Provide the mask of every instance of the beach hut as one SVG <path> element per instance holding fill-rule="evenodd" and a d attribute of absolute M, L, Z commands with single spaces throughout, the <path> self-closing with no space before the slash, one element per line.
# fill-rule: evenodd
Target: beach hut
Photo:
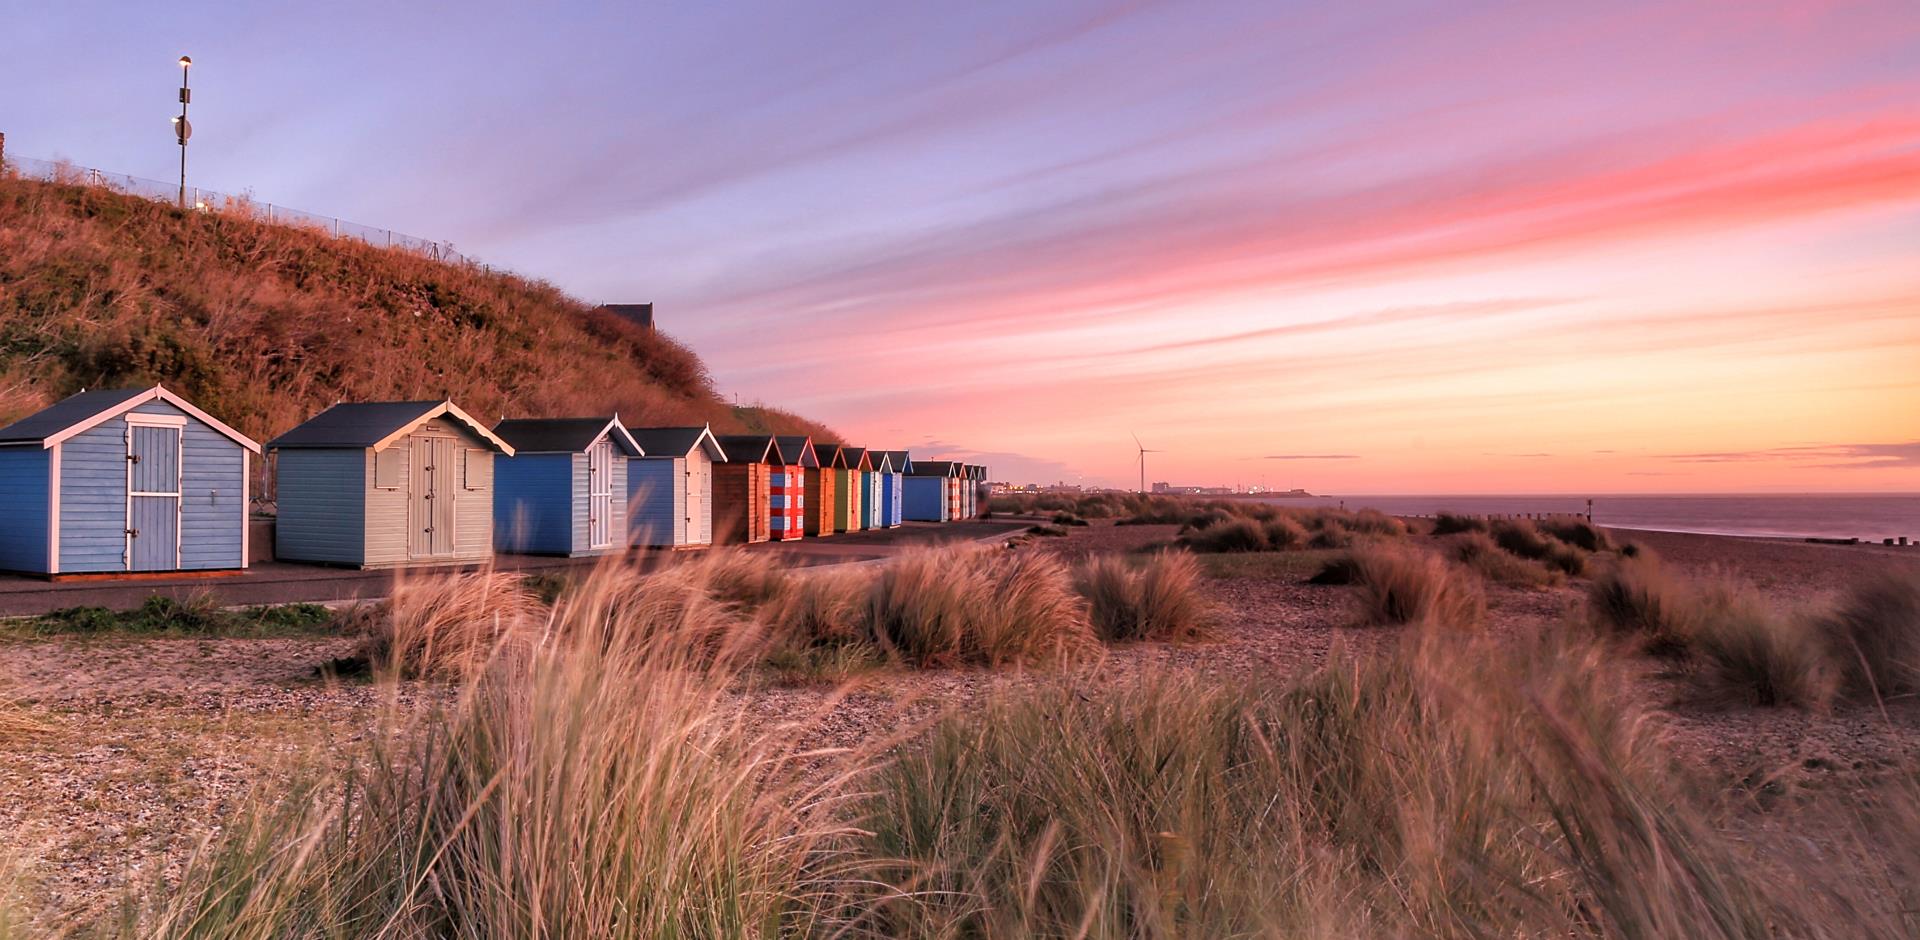
<path fill-rule="evenodd" d="M 953 520 L 952 486 L 955 464 L 949 461 L 912 461 L 903 482 L 903 515 L 906 520 L 943 522 Z"/>
<path fill-rule="evenodd" d="M 836 489 L 836 503 L 835 510 L 836 530 L 842 532 L 861 531 L 865 526 L 864 496 L 871 467 L 865 448 L 843 447 L 843 454 L 847 469 L 840 475 Z"/>
<path fill-rule="evenodd" d="M 789 540 L 802 538 L 805 532 L 805 495 L 806 471 L 819 466 L 814 446 L 809 436 L 778 436 L 777 441 L 785 460 L 784 464 L 775 468 L 771 477 L 772 536 L 774 540 Z"/>
<path fill-rule="evenodd" d="M 881 529 L 889 526 L 884 498 L 884 480 L 893 474 L 891 459 L 886 451 L 868 450 L 867 455 L 871 469 L 866 475 L 868 484 L 864 492 L 865 526 L 870 529 Z"/>
<path fill-rule="evenodd" d="M 277 507 L 275 550 L 278 559 L 371 568 L 419 564 L 471 563 L 493 556 L 494 457 L 514 455 L 514 448 L 450 401 L 339 403 L 268 443 L 275 455 Z"/>
<path fill-rule="evenodd" d="M 974 502 L 973 511 L 973 518 L 980 518 L 986 515 L 990 498 L 989 469 L 983 465 L 975 465 L 972 489 Z"/>
<path fill-rule="evenodd" d="M 883 526 L 896 527 L 903 523 L 903 481 L 912 464 L 908 451 L 884 451 L 890 468 L 889 472 L 881 474 L 881 499 Z"/>
<path fill-rule="evenodd" d="M 250 463 L 260 446 L 160 385 L 149 388 L 80 392 L 0 430 L 0 503 L 5 509 L 0 531 L 0 569 L 48 575 L 246 568 Z"/>
<path fill-rule="evenodd" d="M 582 418 L 503 420 L 493 428 L 494 434 L 513 448 L 513 455 L 494 458 L 494 546 L 496 551 L 584 557 L 627 549 L 629 462 L 645 453 L 615 416 Z"/>
<path fill-rule="evenodd" d="M 724 435 L 716 438 L 726 459 L 713 465 L 713 536 L 715 543 L 751 543 L 768 541 L 772 537 L 771 478 L 774 468 L 786 464 L 776 441 L 771 435 Z"/>
<path fill-rule="evenodd" d="M 628 540 L 631 545 L 675 549 L 706 548 L 714 542 L 714 465 L 726 462 L 726 455 L 708 426 L 688 427 L 627 428 L 646 456 L 629 462 L 627 474 Z"/>
<path fill-rule="evenodd" d="M 808 536 L 827 536 L 835 532 L 836 489 L 839 484 L 839 476 L 845 471 L 844 448 L 836 444 L 816 444 L 814 449 L 817 465 L 805 471 L 805 531 Z"/>

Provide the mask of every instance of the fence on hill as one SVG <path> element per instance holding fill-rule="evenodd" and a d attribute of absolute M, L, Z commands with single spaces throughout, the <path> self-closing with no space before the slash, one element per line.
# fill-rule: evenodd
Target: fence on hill
<path fill-rule="evenodd" d="M 188 185 L 185 194 L 185 207 L 198 211 L 242 215 L 271 223 L 312 229 L 343 238 L 354 238 L 374 246 L 402 249 L 444 262 L 475 265 L 479 263 L 455 251 L 451 244 L 255 200 L 250 194 L 234 195 Z M 51 161 L 8 156 L 0 164 L 0 173 L 64 184 L 95 186 L 172 205 L 180 204 L 182 196 L 178 182 L 166 182 L 76 166 L 67 161 Z"/>

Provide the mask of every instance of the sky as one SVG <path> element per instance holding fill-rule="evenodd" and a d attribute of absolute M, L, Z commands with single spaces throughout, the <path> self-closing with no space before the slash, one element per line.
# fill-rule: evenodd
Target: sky
<path fill-rule="evenodd" d="M 0 2 L 0 125 L 8 152 L 168 180 L 178 171 L 170 127 L 180 53 L 194 58 L 190 183 L 434 239 L 595 302 L 655 302 L 658 323 L 705 358 L 723 394 L 788 407 L 838 428 L 851 443 L 987 461 L 999 480 L 1134 486 L 1143 441 L 1149 482 L 1290 487 L 1336 493 L 1920 491 L 1920 4 L 1912 0 L 1541 3 L 1524 0 L 905 4 L 889 3 L 210 3 Z"/>

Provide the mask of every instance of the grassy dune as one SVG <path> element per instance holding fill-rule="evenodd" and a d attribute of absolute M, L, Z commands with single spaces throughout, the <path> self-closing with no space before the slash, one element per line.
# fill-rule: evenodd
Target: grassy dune
<path fill-rule="evenodd" d="M 498 575 L 441 580 L 398 595 L 381 615 L 392 647 L 419 672 L 454 677 L 445 705 L 392 712 L 345 776 L 316 772 L 250 800 L 172 879 L 146 884 L 101 935 L 133 937 L 1223 937 L 1272 936 L 1615 937 L 1908 936 L 1915 928 L 1917 857 L 1920 815 L 1910 781 L 1863 803 L 1830 806 L 1833 852 L 1815 863 L 1794 847 L 1737 833 L 1723 803 L 1671 760 L 1652 712 L 1632 692 L 1636 661 L 1606 636 L 1568 628 L 1510 641 L 1460 629 L 1453 606 L 1431 608 L 1380 654 L 1339 654 L 1301 679 L 1265 674 L 1227 683 L 1192 674 L 1096 682 L 1068 670 L 852 750 L 813 751 L 801 743 L 814 713 L 754 721 L 740 705 L 766 647 L 787 631 L 842 644 L 891 640 L 905 665 L 933 638 L 955 636 L 974 596 L 926 593 L 920 580 L 936 570 L 977 589 L 1026 594 L 1022 616 L 1036 632 L 1086 629 L 1086 595 L 1134 600 L 1154 592 L 1136 578 L 1183 581 L 1191 560 L 1066 570 L 964 549 L 910 558 L 882 571 L 763 575 L 727 555 L 650 578 L 605 570 L 561 592 L 551 609 Z M 1412 567 L 1410 580 L 1471 578 L 1466 568 Z M 910 611 L 893 594 L 910 584 L 920 595 Z"/>
<path fill-rule="evenodd" d="M 719 430 L 826 434 L 826 429 L 779 410 L 729 407 L 715 393 L 703 362 L 673 339 L 595 310 L 548 284 L 236 215 L 191 212 L 94 187 L 0 177 L 0 422 L 9 421 L 79 389 L 163 381 L 251 436 L 265 440 L 341 399 L 454 399 L 482 419 L 617 412 L 636 423 L 713 423 Z"/>

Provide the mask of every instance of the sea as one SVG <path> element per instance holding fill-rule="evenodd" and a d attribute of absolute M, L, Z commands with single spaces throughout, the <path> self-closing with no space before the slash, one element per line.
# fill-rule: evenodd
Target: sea
<path fill-rule="evenodd" d="M 1890 494 L 1586 495 L 1459 495 L 1451 496 L 1363 495 L 1296 497 L 1260 497 L 1264 501 L 1293 506 L 1343 506 L 1349 509 L 1372 508 L 1398 515 L 1429 515 L 1443 511 L 1477 515 L 1508 515 L 1532 513 L 1586 513 L 1590 498 L 1594 522 L 1602 526 L 1663 531 L 1778 538 L 1854 538 L 1875 542 L 1905 536 L 1911 543 L 1920 542 L 1920 493 Z"/>

